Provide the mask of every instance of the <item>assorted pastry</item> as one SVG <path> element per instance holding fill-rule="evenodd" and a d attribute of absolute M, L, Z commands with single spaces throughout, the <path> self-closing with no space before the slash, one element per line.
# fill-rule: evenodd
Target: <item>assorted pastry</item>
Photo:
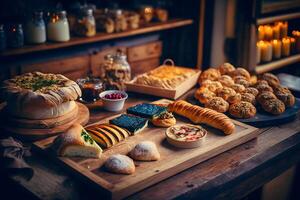
<path fill-rule="evenodd" d="M 288 89 L 280 85 L 279 79 L 274 75 L 270 73 L 266 73 L 259 76 L 251 76 L 247 70 L 243 68 L 236 68 L 229 63 L 225 63 L 217 68 L 210 68 L 206 70 L 200 75 L 199 80 L 200 87 L 195 92 L 194 97 L 203 105 L 207 108 L 209 108 L 221 113 L 229 113 L 232 117 L 239 118 L 250 118 L 255 116 L 258 109 L 262 108 L 265 111 L 271 114 L 276 115 L 282 114 L 284 112 L 286 107 L 292 107 L 295 103 L 295 98 Z"/>
<path fill-rule="evenodd" d="M 196 70 L 187 68 L 172 66 L 168 65 L 164 65 L 155 69 L 150 71 L 150 72 L 139 75 L 135 78 L 134 83 L 142 85 L 144 85 L 162 88 L 169 89 L 174 89 L 179 85 L 189 78 L 198 73 Z"/>

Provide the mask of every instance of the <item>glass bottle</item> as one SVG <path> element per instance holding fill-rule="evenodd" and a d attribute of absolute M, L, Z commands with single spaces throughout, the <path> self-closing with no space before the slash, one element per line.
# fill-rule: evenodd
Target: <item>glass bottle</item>
<path fill-rule="evenodd" d="M 95 19 L 93 15 L 93 10 L 91 9 L 83 9 L 82 8 L 81 13 L 80 17 L 77 20 L 77 22 L 75 26 L 75 31 L 76 35 L 90 37 L 95 35 L 96 33 L 96 26 Z"/>
<path fill-rule="evenodd" d="M 45 23 L 43 19 L 43 12 L 34 12 L 34 13 L 31 19 L 26 23 L 25 32 L 25 39 L 27 43 L 32 44 L 38 44 L 46 42 L 46 30 Z"/>
<path fill-rule="evenodd" d="M 101 66 L 103 70 L 102 77 L 105 83 L 105 88 L 108 89 L 125 90 L 125 82 L 130 81 L 131 79 L 131 69 L 129 64 L 127 61 L 127 57 L 126 55 L 121 52 L 123 51 L 118 50 L 116 54 L 112 55 L 110 54 L 105 57 L 105 63 Z"/>
<path fill-rule="evenodd" d="M 4 25 L 0 24 L 0 51 L 2 51 L 6 49 L 6 37 L 4 27 Z"/>
<path fill-rule="evenodd" d="M 7 43 L 8 47 L 14 48 L 18 48 L 24 46 L 24 36 L 22 24 L 15 24 L 11 26 L 10 27 L 8 31 L 8 36 Z"/>
<path fill-rule="evenodd" d="M 49 40 L 57 42 L 65 42 L 70 40 L 70 34 L 69 25 L 66 15 L 67 17 L 67 15 L 66 11 L 59 11 L 57 12 L 52 14 L 47 25 L 47 35 Z"/>

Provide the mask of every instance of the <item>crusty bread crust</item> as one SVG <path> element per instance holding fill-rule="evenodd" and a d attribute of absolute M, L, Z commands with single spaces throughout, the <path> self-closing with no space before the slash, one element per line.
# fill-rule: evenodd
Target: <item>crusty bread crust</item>
<path fill-rule="evenodd" d="M 1 95 L 4 100 L 9 104 L 15 107 L 19 107 L 15 110 L 21 111 L 26 108 L 27 109 L 36 109 L 36 110 L 48 108 L 52 108 L 56 106 L 60 105 L 65 102 L 77 100 L 76 99 L 81 96 L 81 91 L 78 85 L 73 81 L 60 74 L 55 75 L 53 74 L 44 74 L 40 72 L 34 72 L 32 73 L 27 73 L 8 80 L 4 81 L 3 85 L 1 88 Z M 34 89 L 27 89 L 22 87 L 16 83 L 16 80 L 25 77 L 35 77 L 39 76 L 42 77 L 51 76 L 64 83 L 58 87 L 54 90 L 50 90 L 45 92 L 37 91 L 32 90 Z"/>

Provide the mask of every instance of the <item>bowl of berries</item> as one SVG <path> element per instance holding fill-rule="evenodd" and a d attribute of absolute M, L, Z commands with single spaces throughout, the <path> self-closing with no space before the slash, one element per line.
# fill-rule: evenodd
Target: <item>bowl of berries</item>
<path fill-rule="evenodd" d="M 128 94 L 125 92 L 117 90 L 108 90 L 103 92 L 99 95 L 103 102 L 103 105 L 106 110 L 116 112 L 122 110 L 123 107 L 126 99 L 128 98 Z"/>

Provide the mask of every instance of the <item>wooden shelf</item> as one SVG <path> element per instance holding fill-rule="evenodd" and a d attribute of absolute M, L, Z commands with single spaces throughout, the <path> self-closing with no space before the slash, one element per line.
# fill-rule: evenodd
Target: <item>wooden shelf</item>
<path fill-rule="evenodd" d="M 98 33 L 93 37 L 72 37 L 70 41 L 62 43 L 54 43 L 48 42 L 44 44 L 38 45 L 27 45 L 21 48 L 17 49 L 13 49 L 4 51 L 5 52 L 0 53 L 0 56 L 13 56 L 30 53 L 41 51 L 50 50 L 79 45 L 97 42 L 126 37 L 131 36 L 159 31 L 185 26 L 189 25 L 193 23 L 193 19 L 173 19 L 166 22 L 156 22 L 150 23 L 140 28 L 126 31 L 117 33 L 113 33 L 109 34 L 105 33 Z"/>
<path fill-rule="evenodd" d="M 297 13 L 286 14 L 273 16 L 271 17 L 260 18 L 257 20 L 257 24 L 260 25 L 265 24 L 272 23 L 276 21 L 279 21 L 288 20 L 300 18 L 300 12 L 295 12 Z"/>
<path fill-rule="evenodd" d="M 257 20 L 257 24 L 260 25 L 265 24 L 272 23 L 276 21 L 281 21 L 295 19 L 300 18 L 300 12 L 295 12 L 297 13 L 286 14 L 273 16 L 271 17 L 260 18 Z"/>
<path fill-rule="evenodd" d="M 300 7 L 300 2 L 297 0 L 291 0 L 289 1 L 283 1 L 279 2 L 265 3 L 262 5 L 262 11 L 261 9 L 262 14 L 267 14 L 269 13 L 282 11 L 296 8 Z"/>
<path fill-rule="evenodd" d="M 300 62 L 300 54 L 298 54 L 285 58 L 283 58 L 279 60 L 264 64 L 260 65 L 258 65 L 255 69 L 255 70 L 257 74 L 261 74 L 269 71 L 281 68 L 294 63 L 299 62 Z"/>

